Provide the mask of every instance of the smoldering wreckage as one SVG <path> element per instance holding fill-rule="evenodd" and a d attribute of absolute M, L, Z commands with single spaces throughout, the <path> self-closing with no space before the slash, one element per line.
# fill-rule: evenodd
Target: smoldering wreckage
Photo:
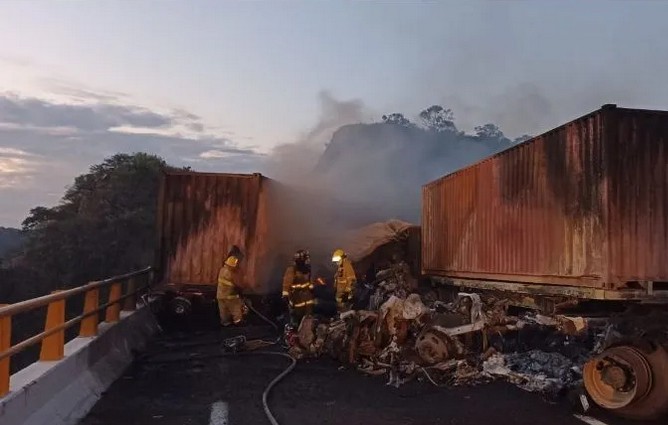
<path fill-rule="evenodd" d="M 396 249 L 387 251 L 391 258 L 382 259 L 390 266 L 378 271 L 373 281 L 359 285 L 355 301 L 357 309 L 347 310 L 333 320 L 310 315 L 303 318 L 297 328 L 286 332 L 288 351 L 294 358 L 301 359 L 329 356 L 366 374 L 387 376 L 387 384 L 397 387 L 413 379 L 424 380 L 438 386 L 453 385 L 472 385 L 498 379 L 505 379 L 529 391 L 537 391 L 553 397 L 578 387 L 582 381 L 582 366 L 593 348 L 592 343 L 602 329 L 587 328 L 583 319 L 560 316 L 556 319 L 534 313 L 510 315 L 508 299 L 483 296 L 476 293 L 452 293 L 452 302 L 443 302 L 434 287 L 420 287 L 418 276 L 414 275 L 401 245 L 407 245 L 412 227 L 407 223 L 389 222 L 375 224 L 359 231 L 360 238 L 375 232 L 377 238 L 366 255 L 373 256 L 374 252 L 393 244 Z M 530 339 L 543 338 L 540 349 L 530 349 Z M 359 264 L 368 259 L 352 254 Z"/>
<path fill-rule="evenodd" d="M 423 186 L 421 226 L 395 220 L 367 225 L 349 234 L 340 244 L 354 264 L 358 276 L 353 307 L 336 315 L 307 314 L 293 328 L 287 327 L 282 338 L 291 357 L 300 360 L 329 356 L 365 374 L 386 376 L 388 385 L 397 387 L 413 379 L 439 386 L 474 385 L 502 379 L 552 399 L 567 395 L 584 411 L 594 404 L 630 419 L 656 419 L 668 413 L 668 254 L 666 191 L 652 190 L 666 185 L 668 118 L 667 112 L 627 109 L 607 106 L 487 159 Z M 257 293 L 261 284 L 281 274 L 294 251 L 323 236 L 309 227 L 308 217 L 324 218 L 313 213 L 299 220 L 306 241 L 288 243 L 278 231 L 287 222 L 276 202 L 288 193 L 275 182 L 260 175 L 180 173 L 165 176 L 158 219 L 161 232 L 159 252 L 165 303 L 189 308 L 212 286 L 228 247 L 238 244 L 247 255 L 241 265 L 239 285 L 248 293 Z"/>

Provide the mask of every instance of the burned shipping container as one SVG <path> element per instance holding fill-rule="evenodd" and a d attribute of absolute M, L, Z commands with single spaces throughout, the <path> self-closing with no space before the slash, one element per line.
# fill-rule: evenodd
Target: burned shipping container
<path fill-rule="evenodd" d="M 161 187 L 158 210 L 158 234 L 157 263 L 162 283 L 178 289 L 187 288 L 197 288 L 205 292 L 215 293 L 218 272 L 232 245 L 237 245 L 245 255 L 240 265 L 241 285 L 246 292 L 263 293 L 271 288 L 270 275 L 275 260 L 275 252 L 271 249 L 277 240 L 271 230 L 273 181 L 259 174 L 246 175 L 240 174 L 217 174 L 190 172 L 171 172 L 165 174 Z"/>
<path fill-rule="evenodd" d="M 214 294 L 218 271 L 232 245 L 238 245 L 245 255 L 240 267 L 241 283 L 244 292 L 262 295 L 273 292 L 279 292 L 285 267 L 291 262 L 296 249 L 310 249 L 314 263 L 321 263 L 331 255 L 337 235 L 354 222 L 349 215 L 341 215 L 339 210 L 340 202 L 304 188 L 295 188 L 258 174 L 234 174 L 187 172 L 168 172 L 164 176 L 159 197 L 158 216 L 158 236 L 156 263 L 160 272 L 159 281 L 178 293 L 189 292 Z"/>
<path fill-rule="evenodd" d="M 453 281 L 464 279 L 492 289 L 506 282 L 536 284 L 544 288 L 574 287 L 570 294 L 594 298 L 620 298 L 659 295 L 668 280 L 668 112 L 618 108 L 614 105 L 606 105 L 598 110 L 466 168 L 423 186 L 422 241 L 423 273 Z"/>

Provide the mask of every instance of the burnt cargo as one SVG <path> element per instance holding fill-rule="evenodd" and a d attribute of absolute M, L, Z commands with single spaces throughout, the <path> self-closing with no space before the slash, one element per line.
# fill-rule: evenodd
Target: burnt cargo
<path fill-rule="evenodd" d="M 188 287 L 210 287 L 214 292 L 217 281 L 217 275 L 232 245 L 237 245 L 246 256 L 240 264 L 241 286 L 245 292 L 263 293 L 271 288 L 270 275 L 276 261 L 274 248 L 277 239 L 271 231 L 274 181 L 259 174 L 220 174 L 189 172 L 171 172 L 164 175 L 159 197 L 158 214 L 158 235 L 157 262 L 161 283 L 179 288 Z"/>
<path fill-rule="evenodd" d="M 423 186 L 422 239 L 423 272 L 428 275 L 450 279 L 466 279 L 551 285 L 567 285 L 579 288 L 589 288 L 604 293 L 640 290 L 650 293 L 653 289 L 664 288 L 668 275 L 668 112 L 619 108 L 614 105 L 606 105 L 598 110 L 466 168 Z"/>

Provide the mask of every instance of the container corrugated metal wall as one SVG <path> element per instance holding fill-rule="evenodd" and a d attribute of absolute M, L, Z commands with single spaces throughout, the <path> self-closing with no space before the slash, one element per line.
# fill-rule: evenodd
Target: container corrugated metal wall
<path fill-rule="evenodd" d="M 630 281 L 647 280 L 668 281 L 668 249 L 666 218 L 668 212 L 667 175 L 668 113 L 605 107 L 600 110 L 580 118 L 474 165 L 423 186 L 423 272 L 427 275 L 549 284 L 573 285 L 611 289 Z"/>
<path fill-rule="evenodd" d="M 636 111 L 624 109 L 610 112 L 615 125 L 611 127 L 610 139 L 607 145 L 609 164 L 609 177 L 608 190 L 610 222 L 609 234 L 610 272 L 611 278 L 621 281 L 628 280 L 668 281 L 668 112 L 658 111 Z"/>
<path fill-rule="evenodd" d="M 272 241 L 268 231 L 269 224 L 270 180 L 260 175 L 212 174 L 190 172 L 166 173 L 161 190 L 158 222 L 160 239 L 158 253 L 163 283 L 216 285 L 217 275 L 232 245 L 239 245 L 245 256 L 239 268 L 243 277 L 242 287 L 261 293 L 266 284 L 268 268 L 268 256 Z"/>

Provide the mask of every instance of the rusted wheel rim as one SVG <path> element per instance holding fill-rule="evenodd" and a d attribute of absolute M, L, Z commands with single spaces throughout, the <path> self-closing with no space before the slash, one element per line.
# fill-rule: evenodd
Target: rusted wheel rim
<path fill-rule="evenodd" d="M 641 420 L 648 420 L 659 419 L 668 412 L 668 352 L 665 348 L 660 347 L 648 353 L 643 352 L 643 355 L 649 364 L 653 378 L 651 388 L 648 394 L 641 399 L 639 399 L 628 406 L 616 411 L 619 414 L 630 419 Z"/>
<path fill-rule="evenodd" d="M 447 344 L 443 336 L 431 331 L 428 331 L 418 339 L 416 346 L 418 353 L 427 364 L 434 364 L 448 359 L 449 355 L 449 352 Z"/>
<path fill-rule="evenodd" d="M 583 370 L 583 377 L 586 390 L 594 401 L 602 407 L 609 409 L 621 409 L 646 396 L 652 387 L 652 374 L 650 366 L 642 353 L 633 347 L 625 346 L 609 348 L 600 355 L 586 363 Z"/>

